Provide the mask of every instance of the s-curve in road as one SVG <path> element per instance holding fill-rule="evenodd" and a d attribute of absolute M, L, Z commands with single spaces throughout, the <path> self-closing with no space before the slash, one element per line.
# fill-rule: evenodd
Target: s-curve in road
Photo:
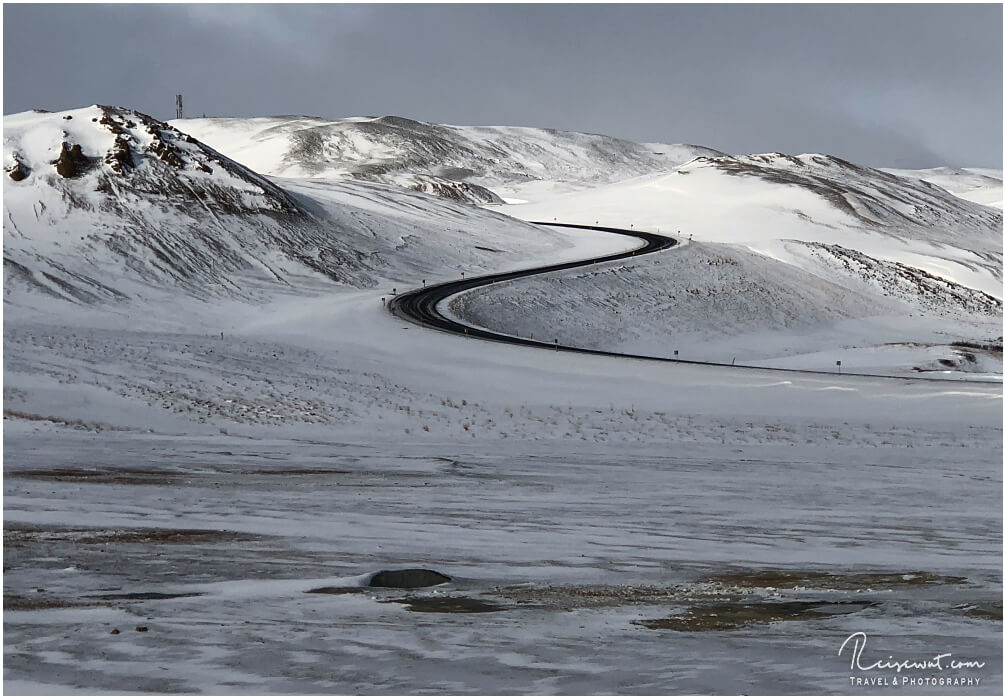
<path fill-rule="evenodd" d="M 638 239 L 642 245 L 629 251 L 599 257 L 514 271 L 460 279 L 405 292 L 392 298 L 387 307 L 393 315 L 420 325 L 460 335 L 516 345 L 522 345 L 552 350 L 621 358 L 682 364 L 728 367 L 737 370 L 751 370 L 818 375 L 839 376 L 839 372 L 764 367 L 621 353 L 562 345 L 557 343 L 513 336 L 472 325 L 445 316 L 437 308 L 442 301 L 459 293 L 496 283 L 518 279 L 525 277 L 598 264 L 670 249 L 678 244 L 677 239 L 653 233 L 609 227 L 550 222 L 530 222 L 536 225 L 600 231 Z M 949 383 L 949 379 L 840 372 L 842 377 L 888 378 L 909 381 L 931 381 Z M 1002 383 L 997 381 L 959 379 L 952 383 Z"/>
<path fill-rule="evenodd" d="M 667 249 L 677 245 L 676 239 L 656 234 L 616 228 L 558 223 L 530 222 L 537 225 L 593 230 L 627 236 L 642 241 L 642 246 L 621 253 L 540 267 L 468 278 L 439 284 L 403 293 L 392 298 L 388 309 L 395 315 L 423 326 L 463 335 L 507 343 L 584 353 L 615 356 L 631 356 L 621 354 L 566 346 L 530 339 L 511 336 L 459 322 L 443 315 L 437 308 L 438 304 L 445 299 L 458 293 L 495 283 L 551 272 L 570 269 L 617 260 Z"/>

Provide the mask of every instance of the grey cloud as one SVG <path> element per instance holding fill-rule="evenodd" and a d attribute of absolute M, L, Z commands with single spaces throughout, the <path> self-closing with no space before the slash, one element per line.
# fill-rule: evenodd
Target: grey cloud
<path fill-rule="evenodd" d="M 127 105 L 165 119 L 173 115 L 173 94 L 183 92 L 189 114 L 248 116 L 295 113 L 330 116 L 397 114 L 423 120 L 462 124 L 515 124 L 597 132 L 643 141 L 692 142 L 734 152 L 830 152 L 864 164 L 919 167 L 943 164 L 1002 167 L 1002 6 L 995 5 L 36 5 L 4 5 L 4 112 L 10 113 L 34 107 L 60 109 L 100 102 Z"/>

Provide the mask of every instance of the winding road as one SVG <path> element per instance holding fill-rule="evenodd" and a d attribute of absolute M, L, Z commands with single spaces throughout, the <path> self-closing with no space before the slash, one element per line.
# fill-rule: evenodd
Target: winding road
<path fill-rule="evenodd" d="M 541 274 L 587 266 L 665 250 L 678 245 L 677 239 L 653 233 L 608 227 L 550 222 L 529 222 L 535 225 L 592 230 L 621 235 L 637 239 L 643 243 L 640 247 L 624 252 L 594 258 L 508 272 L 484 275 L 446 282 L 402 293 L 391 299 L 387 307 L 393 315 L 420 325 L 460 335 L 516 345 L 535 347 L 552 350 L 621 358 L 695 365 L 727 367 L 739 370 L 753 370 L 831 376 L 839 376 L 839 371 L 829 371 L 777 368 L 622 353 L 564 345 L 557 343 L 509 335 L 459 322 L 442 314 L 436 307 L 444 300 L 458 293 L 500 282 Z M 849 376 L 917 381 L 998 384 L 998 381 L 967 379 L 950 380 L 917 376 L 900 376 L 841 372 L 840 376 Z"/>

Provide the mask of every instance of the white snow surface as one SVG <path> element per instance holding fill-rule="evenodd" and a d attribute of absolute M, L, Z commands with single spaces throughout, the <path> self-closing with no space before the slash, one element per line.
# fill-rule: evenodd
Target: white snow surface
<path fill-rule="evenodd" d="M 4 314 L 5 692 L 126 693 L 858 693 L 838 647 L 852 632 L 868 633 L 873 657 L 926 658 L 945 652 L 986 663 L 980 670 L 946 674 L 980 678 L 978 687 L 924 686 L 925 693 L 1001 693 L 1002 564 L 1002 384 L 800 374 L 583 356 L 465 339 L 407 324 L 385 312 L 381 296 L 461 274 L 597 256 L 627 247 L 626 238 L 535 227 L 471 206 L 373 183 L 261 178 L 197 143 L 181 142 L 183 167 L 166 170 L 145 155 L 139 131 L 133 171 L 115 175 L 104 160 L 79 178 L 61 179 L 50 163 L 53 143 L 69 138 L 96 159 L 111 147 L 89 110 L 5 117 L 5 162 L 18 154 L 32 171 L 27 180 L 4 179 L 5 255 L 30 271 L 37 284 L 6 270 Z M 965 288 L 991 287 L 996 271 L 995 211 L 916 188 L 909 193 L 939 214 L 911 212 L 903 225 L 875 201 L 840 211 L 812 191 L 695 162 L 685 170 L 599 188 L 594 195 L 513 195 L 530 203 L 505 208 L 523 216 L 676 229 L 681 214 L 697 226 L 695 242 L 664 254 L 524 283 L 502 300 L 527 298 L 522 322 L 571 329 L 554 307 L 535 305 L 532 288 L 559 296 L 584 333 L 603 327 L 597 341 L 642 347 L 669 331 L 737 338 L 763 363 L 820 363 L 811 350 L 848 336 L 879 337 L 870 319 L 902 317 L 890 338 L 989 328 L 996 321 Z M 711 631 L 654 629 L 636 623 L 737 602 L 859 602 L 843 612 Z M 709 576 L 779 570 L 834 574 L 942 575 L 923 585 L 717 586 Z M 181 285 L 143 236 L 184 243 L 177 226 L 213 231 L 202 242 L 234 245 L 234 264 L 194 266 Z M 363 588 L 376 570 L 428 567 L 453 577 L 447 585 L 412 591 Z M 929 293 L 912 296 L 896 263 L 908 258 L 951 269 Z M 422 613 L 407 605 L 463 596 L 500 606 L 485 613 Z M 887 369 L 920 359 L 914 344 L 890 345 L 912 359 L 883 357 L 881 349 L 862 350 L 850 364 Z M 688 302 L 629 309 L 658 285 L 677 295 L 702 285 Z M 643 333 L 584 312 L 586 307 L 653 318 Z M 296 254 L 305 240 L 345 258 L 313 266 Z M 176 188 L 199 179 L 217 203 L 202 208 Z M 776 312 L 729 303 L 731 290 L 748 291 Z M 633 197 L 637 219 L 619 206 L 615 192 Z M 927 215 L 949 222 L 922 235 Z M 845 262 L 871 270 L 869 279 L 846 272 Z M 808 333 L 799 358 L 784 350 Z M 254 271 L 254 260 L 266 260 L 277 275 Z M 874 175 L 860 173 L 853 183 L 862 192 Z M 102 177 L 124 189 L 96 192 Z M 344 594 L 306 594 L 317 587 L 336 587 Z M 892 179 L 877 202 L 901 186 Z M 142 189 L 161 182 L 164 197 Z"/>

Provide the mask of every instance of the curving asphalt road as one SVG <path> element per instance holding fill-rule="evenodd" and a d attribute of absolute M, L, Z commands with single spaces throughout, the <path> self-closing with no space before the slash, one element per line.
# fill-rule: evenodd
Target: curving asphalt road
<path fill-rule="evenodd" d="M 399 294 L 391 299 L 387 307 L 393 315 L 420 325 L 460 335 L 511 344 L 535 347 L 558 351 L 632 359 L 696 365 L 728 367 L 739 370 L 753 370 L 818 375 L 836 376 L 840 372 L 764 367 L 623 353 L 569 346 L 550 342 L 512 336 L 461 323 L 441 314 L 436 306 L 443 300 L 458 293 L 495 283 L 512 280 L 534 275 L 575 268 L 666 250 L 679 244 L 674 238 L 647 232 L 608 227 L 549 222 L 530 222 L 536 225 L 594 230 L 635 238 L 644 242 L 641 246 L 630 251 L 599 257 L 509 272 L 491 274 L 442 283 Z M 951 380 L 914 376 L 898 376 L 844 372 L 840 375 L 913 381 L 947 382 Z M 953 382 L 999 384 L 999 381 L 962 379 Z"/>

